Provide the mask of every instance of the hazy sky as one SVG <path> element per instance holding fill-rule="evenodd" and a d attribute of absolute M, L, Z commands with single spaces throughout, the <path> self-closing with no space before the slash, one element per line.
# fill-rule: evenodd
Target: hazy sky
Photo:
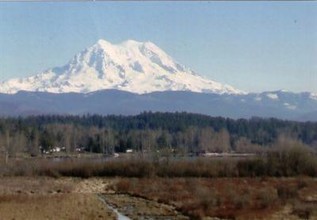
<path fill-rule="evenodd" d="M 219 2 L 143 2 L 78 2 L 74 3 L 0 2 L 0 81 L 15 77 L 22 77 L 29 76 L 49 68 L 66 64 L 76 53 L 93 44 L 101 37 L 115 44 L 128 39 L 142 41 L 152 41 L 181 63 L 189 67 L 198 73 L 206 77 L 235 87 L 247 91 L 260 91 L 284 89 L 291 91 L 308 91 L 317 92 L 317 2 Z"/>

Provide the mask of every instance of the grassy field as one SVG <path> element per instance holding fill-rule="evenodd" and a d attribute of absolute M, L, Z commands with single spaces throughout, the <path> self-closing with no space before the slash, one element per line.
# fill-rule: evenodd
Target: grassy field
<path fill-rule="evenodd" d="M 31 220 L 54 219 L 116 219 L 114 214 L 107 207 L 103 205 L 93 193 L 77 192 L 76 189 L 81 180 L 67 178 L 55 179 L 43 177 L 7 177 L 0 180 L 0 219 L 33 219 Z"/>
<path fill-rule="evenodd" d="M 103 177 L 86 179 L 69 177 L 54 178 L 48 177 L 3 177 L 0 181 L 0 211 L 1 219 L 115 219 L 115 214 L 100 199 L 100 194 L 107 203 L 132 219 L 138 219 L 151 216 L 151 219 L 205 219 L 212 217 L 222 219 L 317 219 L 317 179 L 309 177 L 283 178 L 244 178 L 165 178 L 157 177 L 141 178 Z"/>
<path fill-rule="evenodd" d="M 222 159 L 200 158 L 189 160 L 145 160 L 138 158 L 108 160 L 80 159 L 70 159 L 58 161 L 40 158 L 19 160 L 11 160 L 0 167 L 0 207 L 1 219 L 115 219 L 115 213 L 108 208 L 107 203 L 132 219 L 139 219 L 146 216 L 151 219 L 203 219 L 207 218 L 234 219 L 317 219 L 317 170 L 315 156 L 310 154 L 304 155 L 294 154 L 289 155 L 278 154 L 273 157 L 257 157 L 249 159 Z"/>
<path fill-rule="evenodd" d="M 317 179 L 304 177 L 298 178 L 140 178 L 125 178 L 117 180 L 112 186 L 115 191 L 119 193 L 124 193 L 175 206 L 177 210 L 188 216 L 192 219 L 202 219 L 207 216 L 229 219 L 317 219 Z"/>

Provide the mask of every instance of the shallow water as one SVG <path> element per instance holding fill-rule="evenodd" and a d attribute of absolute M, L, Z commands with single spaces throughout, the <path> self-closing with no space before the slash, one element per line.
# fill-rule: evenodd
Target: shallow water
<path fill-rule="evenodd" d="M 114 212 L 114 214 L 115 212 L 117 216 L 117 220 L 131 220 L 130 218 L 126 216 L 121 213 L 115 208 L 107 203 L 103 197 L 104 196 L 98 195 L 98 197 L 107 207 L 108 208 Z"/>

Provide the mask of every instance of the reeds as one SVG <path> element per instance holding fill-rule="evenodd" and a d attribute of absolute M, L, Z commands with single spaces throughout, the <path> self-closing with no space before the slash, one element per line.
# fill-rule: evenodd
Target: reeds
<path fill-rule="evenodd" d="M 294 158 L 285 159 L 285 155 L 280 158 L 277 153 L 273 153 L 257 158 L 241 159 L 225 158 L 221 159 L 205 158 L 169 160 L 168 162 L 164 161 L 152 161 L 148 159 L 132 158 L 128 159 L 126 158 L 109 160 L 91 159 L 68 159 L 57 161 L 50 159 L 33 159 L 18 161 L 11 161 L 7 164 L 0 167 L 0 175 L 5 176 L 51 176 L 56 177 L 65 176 L 87 178 L 97 176 L 107 176 L 111 177 L 115 176 L 126 177 L 151 177 L 155 176 L 160 177 L 249 177 L 263 177 L 268 176 L 277 177 L 286 176 L 284 177 L 301 175 L 310 176 L 317 176 L 317 161 L 316 156 L 310 155 L 306 157 L 298 156 Z M 289 165 L 296 164 L 296 169 L 287 168 L 285 164 Z"/>

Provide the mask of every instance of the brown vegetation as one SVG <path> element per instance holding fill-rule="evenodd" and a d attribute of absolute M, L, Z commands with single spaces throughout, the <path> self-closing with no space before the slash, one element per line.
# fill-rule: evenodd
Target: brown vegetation
<path fill-rule="evenodd" d="M 108 210 L 106 212 L 106 207 L 92 194 L 85 195 L 83 194 L 56 194 L 52 195 L 12 195 L 0 196 L 0 207 L 1 219 L 30 219 L 34 220 L 41 219 L 115 219 L 115 215 Z"/>
<path fill-rule="evenodd" d="M 89 193 L 76 193 L 76 185 L 80 183 L 80 181 L 75 179 L 67 179 L 63 178 L 57 179 L 39 177 L 35 178 L 27 177 L 9 177 L 0 179 L 0 219 L 15 219 L 19 220 L 30 219 L 31 220 L 44 219 L 115 219 L 115 215 L 101 202 L 98 199 L 95 194 Z"/>
<path fill-rule="evenodd" d="M 206 178 L 174 178 L 170 179 L 164 178 L 137 178 L 129 179 L 119 179 L 111 186 L 115 191 L 145 198 L 168 204 L 175 206 L 178 210 L 192 218 L 200 219 L 206 216 L 233 219 L 275 219 L 272 217 L 282 211 L 286 204 L 292 207 L 290 211 L 284 215 L 285 219 L 305 216 L 307 220 L 317 218 L 316 207 L 316 203 L 307 202 L 304 195 L 306 190 L 312 191 L 313 189 L 317 189 L 317 183 L 314 179 L 308 178 L 304 178 L 305 186 L 301 186 L 302 178 L 237 178 L 218 178 L 214 179 Z"/>
<path fill-rule="evenodd" d="M 294 142 L 286 144 L 280 144 L 272 148 L 265 154 L 249 158 L 208 158 L 196 157 L 183 159 L 173 158 L 168 155 L 162 158 L 149 157 L 145 158 L 140 154 L 125 158 L 110 159 L 72 158 L 56 161 L 52 159 L 38 158 L 19 160 L 10 160 L 0 168 L 0 176 L 10 176 L 4 179 L 19 178 L 31 189 L 26 191 L 22 188 L 16 188 L 14 183 L 7 183 L 7 188 L 12 187 L 13 194 L 5 194 L 0 186 L 1 211 L 10 212 L 8 207 L 15 207 L 23 202 L 31 205 L 21 206 L 21 210 L 39 210 L 39 204 L 44 204 L 47 199 L 65 207 L 75 207 L 76 203 L 70 203 L 74 199 L 87 205 L 86 218 L 99 218 L 89 214 L 90 203 L 100 208 L 105 206 L 96 203 L 96 197 L 85 197 L 67 192 L 76 192 L 67 184 L 61 184 L 57 181 L 64 181 L 64 177 L 79 177 L 89 181 L 91 177 L 120 177 L 110 187 L 102 182 L 97 183 L 98 194 L 110 189 L 114 192 L 128 194 L 133 197 L 139 197 L 176 207 L 177 211 L 193 218 L 200 219 L 206 216 L 231 219 L 300 219 L 317 219 L 317 182 L 313 177 L 317 177 L 317 164 L 316 155 L 304 146 Z M 47 177 L 54 177 L 54 185 L 44 184 Z M 24 181 L 34 176 L 38 177 L 41 181 L 35 182 Z M 64 214 L 69 212 L 61 208 Z M 51 207 L 59 209 L 59 205 Z M 31 216 L 36 219 L 40 217 Z"/>
<path fill-rule="evenodd" d="M 290 148 L 278 150 L 271 150 L 265 155 L 248 158 L 201 158 L 197 157 L 184 159 L 167 157 L 161 158 L 143 158 L 141 155 L 130 158 L 105 159 L 101 158 L 97 159 L 64 159 L 57 161 L 50 159 L 34 159 L 12 160 L 7 164 L 3 164 L 0 169 L 0 175 L 5 176 L 51 176 L 55 177 L 66 176 L 87 178 L 97 176 L 143 177 L 151 177 L 155 176 L 162 177 L 264 177 L 268 176 L 275 177 L 289 177 L 302 175 L 315 177 L 317 174 L 317 159 L 315 155 L 305 148 L 295 146 Z"/>
<path fill-rule="evenodd" d="M 2 219 L 96 219 L 101 218 L 110 220 L 114 216 L 104 203 L 98 200 L 97 194 L 103 194 L 107 203 L 113 205 L 124 214 L 138 217 L 155 215 L 166 216 L 175 216 L 171 219 L 183 218 L 180 212 L 192 219 L 202 219 L 207 216 L 228 219 L 317 219 L 317 182 L 315 178 L 305 177 L 287 178 L 255 177 L 223 178 L 165 178 L 157 177 L 135 178 L 94 178 L 80 179 L 76 178 L 24 177 L 5 177 L 0 180 L 0 211 Z"/>

